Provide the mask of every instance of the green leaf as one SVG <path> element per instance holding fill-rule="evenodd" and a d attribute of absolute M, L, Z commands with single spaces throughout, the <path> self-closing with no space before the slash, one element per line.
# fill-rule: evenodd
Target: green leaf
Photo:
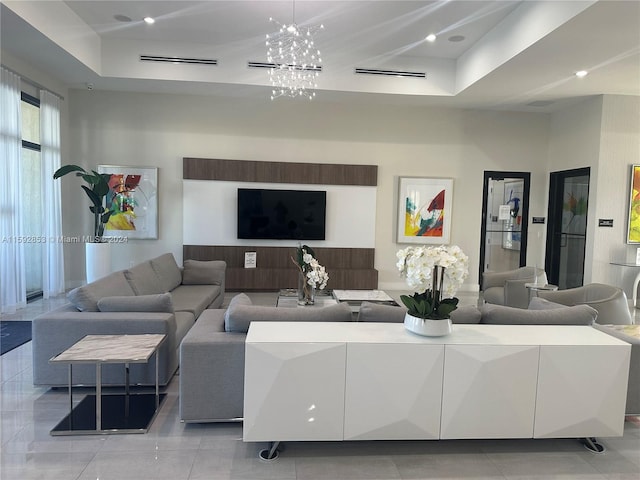
<path fill-rule="evenodd" d="M 84 169 L 78 165 L 74 165 L 70 164 L 71 165 L 67 165 L 60 167 L 55 173 L 54 171 L 53 179 L 57 179 L 69 173 L 74 172 L 81 172 L 86 173 Z"/>
<path fill-rule="evenodd" d="M 99 177 L 93 176 L 95 175 L 86 174 L 82 174 L 81 176 L 83 180 L 87 183 L 91 185 L 96 185 L 100 181 Z"/>
<path fill-rule="evenodd" d="M 110 216 L 111 218 L 112 212 L 110 211 L 108 211 L 102 215 L 101 217 L 101 221 L 104 225 L 105 224 L 109 221 Z"/>
<path fill-rule="evenodd" d="M 457 309 L 457 306 L 452 304 L 446 303 L 442 302 L 444 303 L 441 303 L 437 310 L 438 315 L 442 317 L 443 318 L 448 318 L 453 311 Z"/>
<path fill-rule="evenodd" d="M 446 298 L 441 301 L 442 304 L 447 304 L 452 305 L 456 308 L 459 302 L 459 299 L 455 297 L 451 297 L 453 298 Z"/>
<path fill-rule="evenodd" d="M 81 185 L 82 190 L 83 189 L 94 205 L 94 206 L 99 207 L 102 205 L 102 198 L 98 196 L 95 192 L 84 185 Z"/>
<path fill-rule="evenodd" d="M 94 185 L 93 190 L 96 195 L 101 198 L 102 198 L 107 195 L 109 191 L 109 187 L 107 183 L 103 182 L 99 182 Z"/>

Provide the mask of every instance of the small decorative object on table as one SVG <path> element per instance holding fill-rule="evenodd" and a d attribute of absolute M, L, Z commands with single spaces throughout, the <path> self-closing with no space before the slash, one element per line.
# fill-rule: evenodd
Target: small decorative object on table
<path fill-rule="evenodd" d="M 318 263 L 313 250 L 308 245 L 299 245 L 296 251 L 296 258 L 290 257 L 299 270 L 298 291 L 298 305 L 313 305 L 315 298 L 315 289 L 323 290 L 326 287 L 329 277 L 324 267 Z"/>
<path fill-rule="evenodd" d="M 457 307 L 459 300 L 453 296 L 468 275 L 468 258 L 458 246 L 443 246 L 423 247 L 408 247 L 397 252 L 397 267 L 409 286 L 419 291 L 410 296 L 404 294 L 400 298 L 408 310 L 404 322 L 405 328 L 414 333 L 426 336 L 442 336 L 451 333 L 451 324 L 450 315 Z M 442 298 L 444 292 L 446 298 Z"/>

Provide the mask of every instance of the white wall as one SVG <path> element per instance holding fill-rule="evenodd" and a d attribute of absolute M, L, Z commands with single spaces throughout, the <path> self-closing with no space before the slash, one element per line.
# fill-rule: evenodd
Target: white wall
<path fill-rule="evenodd" d="M 591 167 L 590 174 L 591 178 L 588 201 L 587 230 L 585 261 L 584 283 L 591 283 L 593 278 L 593 241 L 597 223 L 595 206 L 598 199 L 598 182 L 601 117 L 602 97 L 595 97 L 552 115 L 549 149 L 549 171 L 553 172 L 587 167 Z M 548 192 L 548 179 L 547 177 L 546 191 Z"/>
<path fill-rule="evenodd" d="M 454 177 L 452 242 L 460 245 L 470 258 L 470 275 L 467 288 L 477 288 L 483 170 L 532 171 L 531 215 L 545 215 L 545 179 L 549 116 L 541 114 L 486 112 L 451 109 L 338 104 L 317 102 L 277 101 L 183 95 L 141 94 L 71 90 L 70 155 L 66 160 L 93 166 L 100 164 L 159 166 L 159 239 L 130 241 L 128 245 L 122 245 L 113 266 L 115 270 L 168 251 L 173 252 L 180 263 L 182 256 L 182 157 L 358 164 L 375 164 L 379 166 L 377 196 L 375 246 L 380 288 L 405 288 L 395 269 L 395 253 L 402 246 L 395 243 L 397 185 L 399 176 Z M 64 213 L 65 235 L 86 234 L 90 218 L 78 184 L 71 178 L 65 179 L 66 193 L 77 201 Z M 67 282 L 75 282 L 83 278 L 83 265 L 79 261 L 69 267 Z M 529 256 L 540 257 L 542 250 L 531 244 Z"/>
<path fill-rule="evenodd" d="M 607 199 L 596 204 L 596 218 L 614 218 L 614 228 L 598 228 L 594 237 L 594 253 L 593 258 L 594 272 L 593 281 L 616 284 L 625 289 L 627 296 L 631 298 L 631 290 L 637 269 L 609 265 L 610 261 L 635 263 L 637 245 L 627 245 L 626 240 L 631 177 L 631 165 L 640 163 L 640 97 L 626 96 L 604 96 L 602 107 L 602 119 L 598 183 L 598 194 L 601 199 Z"/>
<path fill-rule="evenodd" d="M 636 245 L 626 245 L 626 235 L 631 164 L 640 162 L 640 97 L 607 95 L 588 99 L 552 116 L 549 155 L 550 172 L 590 166 L 591 174 L 584 283 L 596 282 L 613 284 L 624 288 L 628 297 L 637 270 L 610 265 L 610 262 L 635 262 Z M 614 219 L 614 228 L 597 227 L 599 218 Z"/>

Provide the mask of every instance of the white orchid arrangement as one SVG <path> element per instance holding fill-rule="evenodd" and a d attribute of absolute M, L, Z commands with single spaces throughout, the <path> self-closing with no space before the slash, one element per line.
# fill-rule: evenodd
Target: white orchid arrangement
<path fill-rule="evenodd" d="M 411 296 L 402 295 L 401 299 L 411 315 L 421 318 L 438 319 L 448 318 L 451 312 L 457 308 L 458 299 L 453 297 L 468 275 L 468 258 L 460 248 L 454 245 L 450 246 L 440 245 L 442 246 L 430 246 L 408 247 L 397 252 L 397 267 L 400 273 L 406 280 L 408 286 L 418 291 Z"/>
<path fill-rule="evenodd" d="M 325 288 L 329 279 L 329 275 L 326 271 L 324 266 L 320 265 L 318 261 L 315 257 L 315 253 L 308 245 L 302 245 L 297 248 L 296 255 L 296 259 L 292 259 L 306 279 L 306 284 L 317 289 L 321 290 Z"/>

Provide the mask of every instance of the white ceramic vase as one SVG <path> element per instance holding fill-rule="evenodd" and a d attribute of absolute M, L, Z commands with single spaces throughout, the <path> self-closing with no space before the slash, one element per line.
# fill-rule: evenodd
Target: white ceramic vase
<path fill-rule="evenodd" d="M 85 243 L 86 261 L 86 271 L 87 283 L 90 283 L 111 273 L 111 243 Z"/>
<path fill-rule="evenodd" d="M 412 316 L 408 313 L 405 314 L 404 325 L 406 329 L 413 333 L 424 336 L 431 336 L 435 337 L 449 335 L 452 331 L 452 324 L 450 319 L 424 319 Z"/>

